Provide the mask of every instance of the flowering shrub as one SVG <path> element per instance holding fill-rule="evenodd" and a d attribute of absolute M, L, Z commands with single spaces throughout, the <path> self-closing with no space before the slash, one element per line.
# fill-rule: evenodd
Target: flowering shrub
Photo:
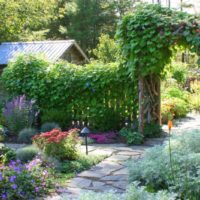
<path fill-rule="evenodd" d="M 5 200 L 14 200 L 12 199 L 18 200 L 25 199 L 25 200 L 29 199 L 33 199 L 46 193 L 51 185 L 49 178 L 48 172 L 41 167 L 42 162 L 40 159 L 36 159 L 26 165 L 22 165 L 20 161 L 11 161 L 9 165 L 5 166 L 0 169 L 0 199 Z"/>
<path fill-rule="evenodd" d="M 91 134 L 90 133 L 89 138 L 93 139 L 98 143 L 104 143 L 102 144 L 107 143 L 111 143 L 115 141 L 117 137 L 117 133 L 115 132 L 105 132 L 107 133 L 95 134 Z"/>
<path fill-rule="evenodd" d="M 54 157 L 60 160 L 65 160 L 65 159 L 69 160 L 73 160 L 77 158 L 77 150 L 76 146 L 78 143 L 78 133 L 77 135 L 78 130 L 76 129 L 72 129 L 67 132 L 63 132 L 59 129 L 53 129 L 52 131 L 40 134 L 33 137 L 33 141 L 38 147 L 40 149 L 48 156 Z"/>
<path fill-rule="evenodd" d="M 6 104 L 3 111 L 3 115 L 5 119 L 6 124 L 11 132 L 13 133 L 17 133 L 24 128 L 27 128 L 32 126 L 37 115 L 37 114 L 34 109 L 34 104 L 35 102 L 31 100 L 32 101 L 27 100 L 25 95 L 21 96 L 19 96 L 15 98 L 11 101 L 7 103 Z"/>

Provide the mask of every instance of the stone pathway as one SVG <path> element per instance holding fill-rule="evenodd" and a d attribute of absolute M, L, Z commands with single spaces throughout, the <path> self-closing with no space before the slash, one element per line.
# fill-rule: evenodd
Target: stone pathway
<path fill-rule="evenodd" d="M 153 146 L 161 144 L 165 141 L 166 137 L 162 138 L 158 138 L 152 139 L 147 140 L 144 145 L 138 146 L 128 146 L 124 144 L 90 145 L 89 148 L 89 155 L 94 154 L 94 155 L 101 154 L 107 154 L 110 156 L 89 170 L 83 172 L 79 174 L 74 178 L 68 182 L 67 188 L 59 190 L 59 194 L 52 196 L 46 198 L 46 200 L 60 200 L 62 199 L 69 200 L 73 197 L 77 196 L 81 193 L 85 191 L 105 192 L 110 190 L 114 190 L 120 193 L 124 192 L 128 184 L 128 178 L 127 161 L 131 159 L 140 159 L 145 150 Z M 176 121 L 173 129 L 173 133 L 182 133 L 189 130 L 194 129 L 200 129 L 200 115 L 195 114 L 191 114 L 186 118 Z M 167 125 L 163 126 L 163 130 L 167 132 Z M 84 152 L 84 146 L 82 150 Z"/>

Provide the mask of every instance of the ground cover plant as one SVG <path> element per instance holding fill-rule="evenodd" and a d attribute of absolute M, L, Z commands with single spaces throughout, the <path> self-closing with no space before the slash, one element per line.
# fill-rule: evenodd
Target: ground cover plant
<path fill-rule="evenodd" d="M 171 146 L 172 158 L 170 161 L 169 150 L 169 146 L 168 141 L 162 146 L 157 146 L 150 149 L 145 152 L 143 159 L 137 161 L 131 162 L 129 166 L 130 182 L 135 181 L 139 181 L 139 184 L 145 186 L 148 191 L 154 192 L 165 189 L 171 191 L 175 192 L 180 199 L 191 199 L 198 200 L 200 195 L 199 176 L 200 176 L 199 171 L 200 160 L 199 157 L 200 150 L 199 146 L 200 140 L 200 130 L 193 130 L 181 135 L 171 137 Z"/>
<path fill-rule="evenodd" d="M 89 134 L 89 138 L 93 139 L 94 141 L 94 142 L 98 143 L 102 144 L 100 143 L 104 144 L 109 143 L 113 143 L 117 142 L 117 138 L 118 136 L 117 132 L 107 132 L 105 133 L 93 133 Z"/>
<path fill-rule="evenodd" d="M 72 199 L 75 200 L 98 200 L 102 199 L 107 200 L 174 200 L 176 199 L 176 195 L 172 193 L 168 193 L 167 191 L 160 191 L 157 193 L 150 193 L 146 191 L 144 187 L 138 187 L 137 183 L 133 183 L 135 184 L 130 185 L 127 190 L 125 194 L 121 194 L 114 192 L 116 191 L 111 191 L 104 193 L 87 192 L 83 193 L 79 198 Z M 67 198 L 63 197 L 62 200 L 67 200 Z"/>
<path fill-rule="evenodd" d="M 82 171 L 90 169 L 91 167 L 97 164 L 103 160 L 108 156 L 106 155 L 91 155 L 87 156 L 81 153 L 79 153 L 77 159 L 73 161 L 67 161 L 59 162 L 58 160 L 52 159 L 46 159 L 50 161 L 47 161 L 53 163 L 54 167 L 54 179 L 57 184 L 61 187 L 67 187 L 67 182 L 65 181 L 76 176 L 78 172 L 79 173 L 82 172 Z"/>

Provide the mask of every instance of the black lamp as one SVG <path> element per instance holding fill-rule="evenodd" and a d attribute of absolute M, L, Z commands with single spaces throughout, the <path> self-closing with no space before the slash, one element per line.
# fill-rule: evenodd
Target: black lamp
<path fill-rule="evenodd" d="M 85 137 L 86 153 L 87 156 L 88 154 L 88 146 L 87 137 L 90 132 L 90 130 L 86 127 L 84 127 L 81 131 L 81 136 Z"/>

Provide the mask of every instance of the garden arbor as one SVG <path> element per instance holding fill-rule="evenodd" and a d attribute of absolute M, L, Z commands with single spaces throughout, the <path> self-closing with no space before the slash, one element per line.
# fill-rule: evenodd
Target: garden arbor
<path fill-rule="evenodd" d="M 191 52 L 195 52 L 200 56 L 200 21 L 198 17 L 181 12 L 164 8 L 159 5 L 141 4 L 136 7 L 133 15 L 126 16 L 120 23 L 117 34 L 126 63 L 127 70 L 138 83 L 139 105 L 139 131 L 143 134 L 145 123 L 153 123 L 160 124 L 161 122 L 160 107 L 160 78 L 165 65 L 169 63 L 173 52 L 177 46 L 182 46 L 189 49 Z M 200 59 L 197 63 L 200 64 Z"/>

